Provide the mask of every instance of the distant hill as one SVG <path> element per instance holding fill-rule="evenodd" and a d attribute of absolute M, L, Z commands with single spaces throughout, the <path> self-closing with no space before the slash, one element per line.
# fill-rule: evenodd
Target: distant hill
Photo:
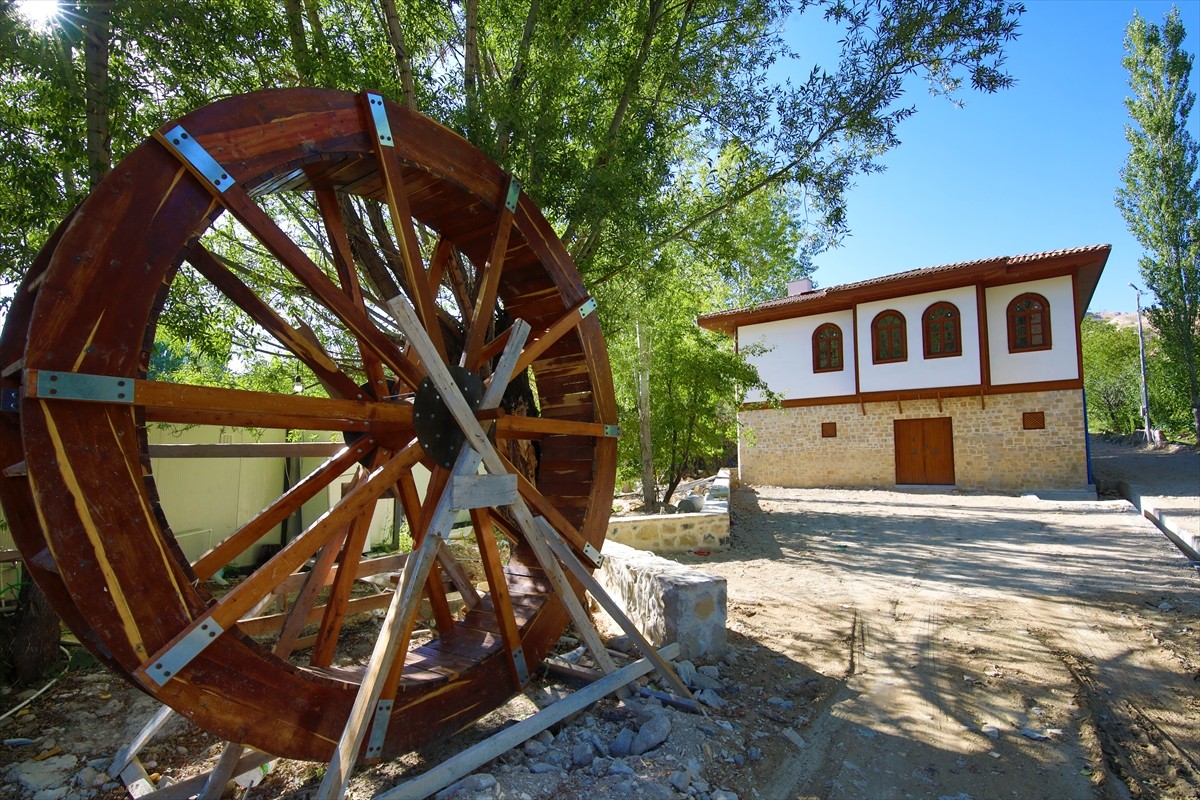
<path fill-rule="evenodd" d="M 1119 328 L 1137 328 L 1137 314 L 1134 312 L 1121 312 L 1101 311 L 1099 312 L 1088 312 L 1087 316 L 1099 319 L 1102 321 L 1110 323 Z M 1143 319 L 1143 325 L 1149 326 L 1148 320 Z"/>

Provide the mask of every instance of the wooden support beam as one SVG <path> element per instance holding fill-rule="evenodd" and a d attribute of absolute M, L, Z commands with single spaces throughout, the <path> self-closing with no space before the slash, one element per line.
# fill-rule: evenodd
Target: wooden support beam
<path fill-rule="evenodd" d="M 283 442 L 279 443 L 237 443 L 223 444 L 211 443 L 149 444 L 148 449 L 151 458 L 281 458 L 328 457 L 338 454 L 346 448 L 344 442 Z"/>
<path fill-rule="evenodd" d="M 394 595 L 348 719 L 318 793 L 319 797 L 339 800 L 344 797 L 351 772 L 368 731 L 368 725 L 373 715 L 375 725 L 379 727 L 381 741 L 390 716 L 390 701 L 380 708 L 380 700 L 386 687 L 393 691 L 406 653 L 421 587 L 427 579 L 443 536 L 449 532 L 454 515 L 448 492 L 443 492 L 428 524 L 426 537 L 406 562 L 399 589 Z M 405 333 L 421 340 L 417 355 L 438 377 L 433 381 L 444 397 L 466 403 L 407 302 L 399 297 L 393 301 L 407 310 Z M 529 325 L 519 319 L 496 371 L 511 370 L 528 334 Z M 463 445 L 458 455 L 451 476 L 476 473 L 480 462 L 479 452 Z M 498 406 L 507 384 L 498 380 L 488 387 L 480 404 L 484 409 Z M 468 409 L 469 421 L 478 428 L 473 412 Z M 368 747 L 367 756 L 377 755 L 372 747 Z"/>
<path fill-rule="evenodd" d="M 420 776 L 377 795 L 373 800 L 421 800 L 432 795 L 481 766 L 553 725 L 578 712 L 653 670 L 655 665 L 648 659 L 643 658 L 613 672 L 525 719 L 447 760 Z M 673 643 L 654 653 L 660 660 L 671 659 L 678 655 L 680 645 Z"/>

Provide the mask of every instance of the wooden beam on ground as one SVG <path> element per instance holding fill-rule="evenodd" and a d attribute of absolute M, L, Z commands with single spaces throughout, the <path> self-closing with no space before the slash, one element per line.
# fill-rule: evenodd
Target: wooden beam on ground
<path fill-rule="evenodd" d="M 648 658 L 642 658 L 592 683 L 522 721 L 448 759 L 419 777 L 377 795 L 373 800 L 419 800 L 430 796 L 512 748 L 571 715 L 578 712 L 653 670 L 654 666 Z M 673 643 L 654 653 L 661 660 L 674 658 L 679 653 L 679 644 Z"/>

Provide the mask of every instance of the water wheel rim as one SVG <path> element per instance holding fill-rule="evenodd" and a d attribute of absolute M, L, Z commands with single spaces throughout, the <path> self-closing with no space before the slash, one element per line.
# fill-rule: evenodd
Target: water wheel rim
<path fill-rule="evenodd" d="M 235 629 L 218 637 L 162 685 L 145 679 L 150 660 L 196 619 L 211 615 L 210 599 L 182 556 L 160 512 L 146 448 L 143 424 L 162 410 L 144 403 L 74 401 L 29 388 L 40 376 L 81 374 L 138 380 L 168 284 L 183 258 L 195 258 L 194 239 L 227 204 L 162 141 L 182 128 L 232 175 L 233 191 L 247 196 L 314 185 L 368 195 L 386 195 L 373 128 L 363 95 L 303 89 L 268 91 L 221 101 L 166 125 L 122 162 L 83 205 L 52 254 L 39 281 L 27 331 L 5 332 L 6 342 L 24 336 L 25 395 L 20 402 L 20 436 L 42 535 L 62 581 L 52 597 L 88 640 L 112 663 L 156 696 L 218 735 L 298 758 L 326 758 L 338 736 L 357 685 L 339 674 L 295 667 L 267 652 Z M 404 183 L 412 217 L 443 235 L 471 260 L 483 264 L 497 224 L 470 220 L 501 217 L 509 176 L 458 136 L 407 109 L 386 105 L 399 164 L 418 180 Z M 495 291 L 507 310 L 544 332 L 587 300 L 582 283 L 549 225 L 526 197 L 513 210 L 504 274 Z M 439 732 L 460 726 L 510 695 L 514 687 L 497 678 L 504 670 L 502 649 L 492 647 L 435 690 L 402 684 L 386 750 L 407 750 Z M 575 324 L 531 364 L 550 376 L 539 395 L 551 417 L 601 424 L 615 423 L 615 405 L 602 336 L 594 315 Z M 604 538 L 615 463 L 615 441 L 609 436 L 542 438 L 550 463 L 581 463 L 580 448 L 590 450 L 588 483 L 549 480 L 536 486 L 552 505 L 563 501 L 583 540 L 598 548 Z M 535 664 L 565 625 L 565 612 L 551 601 L 523 624 L 526 656 Z"/>

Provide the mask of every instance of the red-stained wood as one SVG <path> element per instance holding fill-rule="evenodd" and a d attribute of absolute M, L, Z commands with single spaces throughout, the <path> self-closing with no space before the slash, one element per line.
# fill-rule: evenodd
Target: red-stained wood
<path fill-rule="evenodd" d="M 396 141 L 397 182 L 378 159 L 359 97 L 342 92 L 293 88 L 222 100 L 179 121 L 234 179 L 235 186 L 218 194 L 155 140 L 136 149 L 87 201 L 36 283 L 36 307 L 0 341 L 3 364 L 25 363 L 23 368 L 136 378 L 147 363 L 155 325 L 180 259 L 224 208 L 232 209 L 365 347 L 364 362 L 378 356 L 410 387 L 424 375 L 369 319 L 355 294 L 355 275 L 330 197 L 341 191 L 383 200 L 398 187 L 409 207 L 398 230 L 424 224 L 442 242 L 433 264 L 453 284 L 460 259 L 486 266 L 495 251 L 503 266 L 495 294 L 509 312 L 545 332 L 587 297 L 567 254 L 529 198 L 522 195 L 502 249 L 496 246 L 507 176 L 467 141 L 406 109 L 386 104 Z M 211 599 L 175 545 L 154 488 L 142 425 L 156 420 L 365 431 L 389 450 L 408 446 L 412 427 L 393 409 L 364 397 L 368 410 L 305 405 L 271 394 L 266 406 L 212 393 L 180 401 L 189 390 L 164 389 L 156 400 L 154 390 L 129 407 L 22 396 L 19 438 L 6 463 L 25 461 L 39 494 L 25 527 L 47 528 L 19 546 L 50 555 L 44 579 L 61 586 L 57 603 L 74 615 L 67 620 L 121 671 L 219 736 L 298 758 L 325 759 L 341 733 L 361 676 L 353 670 L 301 669 L 274 658 L 234 626 L 163 686 L 139 679 L 138 666 L 209 609 Z M 412 650 L 396 671 L 395 708 L 385 743 L 385 756 L 417 747 L 459 727 L 502 702 L 513 690 L 509 637 L 516 626 L 531 670 L 540 662 L 568 622 L 564 608 L 551 594 L 519 532 L 507 529 L 516 547 L 502 579 L 511 599 L 507 614 L 491 596 L 461 622 L 445 621 L 438 641 Z M 603 540 L 615 465 L 615 440 L 596 431 L 617 418 L 603 339 L 593 314 L 550 343 L 543 333 L 531 366 L 545 420 L 527 424 L 542 441 L 547 480 L 535 489 L 593 545 Z M 339 285 L 296 248 L 250 197 L 275 191 L 316 189 Z M 294 570 L 272 561 L 246 580 L 278 589 L 294 581 Z M 320 350 L 296 327 L 271 324 L 311 361 L 320 361 Z M 420 509 L 407 467 L 394 480 L 407 513 Z M 366 502 L 360 512 L 334 509 L 348 525 L 368 512 Z M 439 326 L 458 324 L 443 311 L 435 311 Z M 549 429 L 565 421 L 597 427 Z M 295 495 L 271 513 L 296 508 Z M 586 474 L 588 448 L 594 452 L 592 475 Z"/>
<path fill-rule="evenodd" d="M 494 310 L 504 266 L 505 255 L 512 227 L 512 213 L 504 206 L 496 223 L 487 260 L 480 272 L 477 294 L 474 300 L 472 313 L 467 330 L 467 341 L 464 350 L 463 363 L 469 369 L 476 369 L 482 362 L 480 354 L 494 318 Z M 512 178 L 503 193 L 507 196 Z"/>
<path fill-rule="evenodd" d="M 489 511 L 481 508 L 472 509 L 470 513 L 492 604 L 494 614 L 504 646 L 509 655 L 510 673 L 516 687 L 520 688 L 524 683 L 513 661 L 516 651 L 520 646 L 520 637 L 518 627 L 502 566 Z"/>

